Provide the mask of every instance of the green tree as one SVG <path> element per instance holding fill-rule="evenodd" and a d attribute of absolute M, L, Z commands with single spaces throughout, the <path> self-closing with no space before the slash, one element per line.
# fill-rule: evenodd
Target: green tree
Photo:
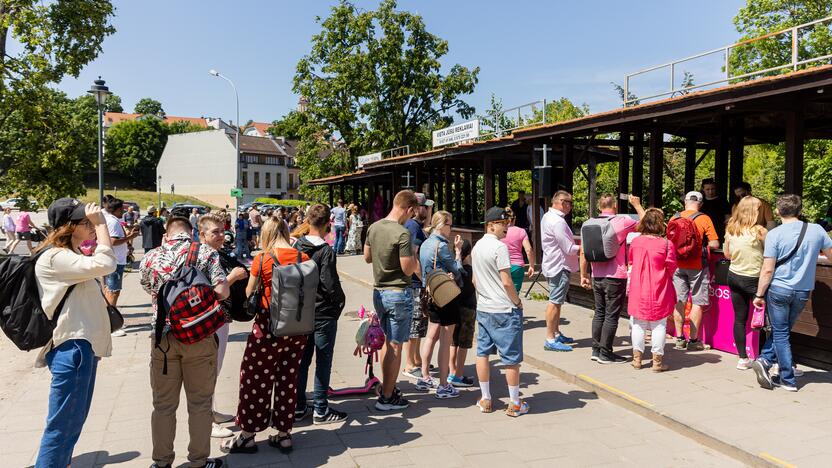
<path fill-rule="evenodd" d="M 312 50 L 298 62 L 294 83 L 294 91 L 309 98 L 308 111 L 321 127 L 331 129 L 341 137 L 349 150 L 352 167 L 357 156 L 366 152 L 409 144 L 412 151 L 428 148 L 430 137 L 425 128 L 430 128 L 452 111 L 467 119 L 475 110 L 459 97 L 472 93 L 477 82 L 479 68 L 469 69 L 456 63 L 443 75 L 440 59 L 448 53 L 448 42 L 427 31 L 421 16 L 405 11 L 396 11 L 396 0 L 383 0 L 375 11 L 360 10 L 351 3 L 342 0 L 321 23 L 322 31 L 312 37 Z"/>
<path fill-rule="evenodd" d="M 210 130 L 210 128 L 203 127 L 188 121 L 175 121 L 165 125 L 166 129 L 166 135 L 171 135 L 176 134 L 196 132 Z"/>
<path fill-rule="evenodd" d="M 69 100 L 62 94 L 49 89 L 47 85 L 58 82 L 66 76 L 77 76 L 83 67 L 100 53 L 104 38 L 115 31 L 109 22 L 114 12 L 111 2 L 106 0 L 85 0 L 40 2 L 33 0 L 0 0 L 0 149 L 0 192 L 36 197 L 44 206 L 58 196 L 79 195 L 83 190 L 80 161 L 84 146 L 81 133 L 73 131 Z"/>
<path fill-rule="evenodd" d="M 134 108 L 134 113 L 138 114 L 147 115 L 153 115 L 164 118 L 165 117 L 165 113 L 160 102 L 151 98 L 141 98 L 136 104 Z"/>
<path fill-rule="evenodd" d="M 111 94 L 106 97 L 104 107 L 107 112 L 115 112 L 120 113 L 124 112 L 121 99 L 117 94 Z"/>
<path fill-rule="evenodd" d="M 165 123 L 155 118 L 143 118 L 130 121 L 124 121 L 114 125 L 107 132 L 106 141 L 105 163 L 123 175 L 131 178 L 137 187 L 152 187 L 155 179 L 155 170 L 167 141 L 168 129 Z"/>
<path fill-rule="evenodd" d="M 295 111 L 291 111 L 280 119 L 273 121 L 271 126 L 266 131 L 271 135 L 277 137 L 284 137 L 288 139 L 299 140 L 303 138 L 311 136 L 321 128 L 313 121 L 308 113 Z"/>

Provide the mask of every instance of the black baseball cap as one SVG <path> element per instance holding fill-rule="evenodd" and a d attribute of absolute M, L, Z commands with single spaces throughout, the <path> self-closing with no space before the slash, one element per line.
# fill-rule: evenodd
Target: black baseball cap
<path fill-rule="evenodd" d="M 505 209 L 500 207 L 494 206 L 487 211 L 485 215 L 485 223 L 493 222 L 497 221 L 508 220 L 509 217 Z"/>
<path fill-rule="evenodd" d="M 85 205 L 75 198 L 60 198 L 52 203 L 48 208 L 48 223 L 54 228 L 60 227 L 73 221 L 77 222 L 86 218 Z"/>

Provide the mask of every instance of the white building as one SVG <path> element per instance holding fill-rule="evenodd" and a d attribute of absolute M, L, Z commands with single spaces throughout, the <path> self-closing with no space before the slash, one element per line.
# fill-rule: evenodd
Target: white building
<path fill-rule="evenodd" d="M 209 130 L 198 132 L 171 135 L 157 166 L 157 180 L 163 192 L 189 195 L 218 206 L 235 206 L 235 199 L 230 196 L 231 189 L 236 186 L 235 165 L 235 136 L 223 130 Z M 282 139 L 240 135 L 240 172 L 243 195 L 241 203 L 246 203 L 262 197 L 282 199 L 296 199 L 299 182 L 299 171 L 294 162 L 295 150 L 294 142 Z"/>

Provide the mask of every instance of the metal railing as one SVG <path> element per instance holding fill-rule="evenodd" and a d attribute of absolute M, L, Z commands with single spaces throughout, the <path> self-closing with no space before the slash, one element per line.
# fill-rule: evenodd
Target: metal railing
<path fill-rule="evenodd" d="M 801 31 L 816 25 L 832 21 L 832 16 L 824 18 L 767 34 L 762 36 L 746 40 L 663 64 L 655 66 L 624 75 L 623 98 L 625 107 L 637 102 L 678 93 L 685 93 L 691 90 L 710 86 L 735 80 L 739 80 L 789 68 L 796 70 L 802 65 L 818 62 L 832 58 L 831 54 L 800 60 L 799 55 L 800 37 Z M 789 63 L 779 65 L 736 75 L 731 74 L 730 64 L 731 52 L 743 46 L 763 40 L 782 36 L 791 34 L 791 54 Z M 696 85 L 685 86 L 677 88 L 676 83 L 676 67 L 680 64 L 720 53 L 724 54 L 723 61 L 723 78 Z M 669 70 L 670 90 L 644 97 L 631 97 L 630 78 L 663 69 Z"/>
<path fill-rule="evenodd" d="M 410 149 L 409 145 L 401 146 L 382 151 L 381 154 L 382 159 L 386 159 L 388 158 L 410 154 Z"/>
<path fill-rule="evenodd" d="M 479 137 L 476 140 L 485 140 L 495 137 L 500 137 L 510 133 L 515 130 L 533 125 L 541 124 L 546 122 L 546 111 L 547 99 L 542 99 L 518 106 L 491 113 L 491 125 L 483 131 L 483 120 L 480 119 L 481 128 Z M 509 122 L 503 122 L 505 118 Z"/>

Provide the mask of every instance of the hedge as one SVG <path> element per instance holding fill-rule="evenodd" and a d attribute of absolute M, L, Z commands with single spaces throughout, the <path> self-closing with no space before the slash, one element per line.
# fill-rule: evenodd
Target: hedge
<path fill-rule="evenodd" d="M 304 207 L 308 204 L 312 204 L 313 203 L 305 200 L 286 199 L 266 198 L 258 198 L 254 201 L 269 204 L 274 204 L 287 207 Z"/>

